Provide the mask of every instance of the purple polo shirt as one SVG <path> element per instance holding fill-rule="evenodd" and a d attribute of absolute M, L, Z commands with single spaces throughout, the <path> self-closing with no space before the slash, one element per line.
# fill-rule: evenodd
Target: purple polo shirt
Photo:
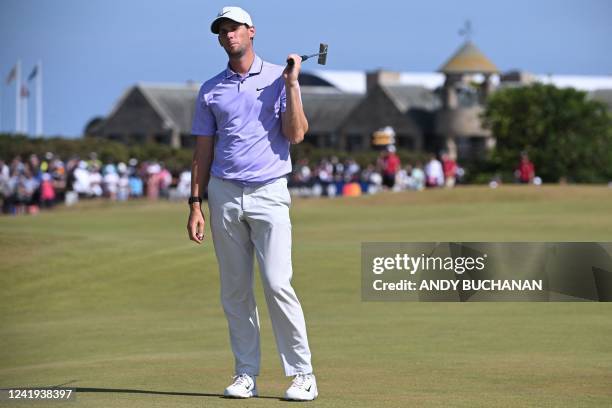
<path fill-rule="evenodd" d="M 281 124 L 281 113 L 286 111 L 286 95 L 282 72 L 285 67 L 264 62 L 256 55 L 250 70 L 244 77 L 232 71 L 229 66 L 225 70 L 204 83 L 201 87 L 196 103 L 192 129 L 193 136 L 215 136 L 214 157 L 211 170 L 213 176 L 251 186 L 266 183 L 290 173 L 292 169 L 289 151 L 290 143 L 283 135 Z"/>

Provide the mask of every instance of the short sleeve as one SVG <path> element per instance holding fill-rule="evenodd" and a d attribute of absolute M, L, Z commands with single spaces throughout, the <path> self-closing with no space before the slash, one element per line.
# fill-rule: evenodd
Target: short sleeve
<path fill-rule="evenodd" d="M 206 95 L 201 88 L 195 103 L 195 107 L 191 133 L 194 135 L 203 136 L 215 136 L 217 129 L 216 120 L 206 99 Z"/>

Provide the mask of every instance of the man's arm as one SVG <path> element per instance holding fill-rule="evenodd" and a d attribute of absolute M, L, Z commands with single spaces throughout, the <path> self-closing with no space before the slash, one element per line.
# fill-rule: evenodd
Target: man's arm
<path fill-rule="evenodd" d="M 207 186 L 210 178 L 210 169 L 212 164 L 214 148 L 214 137 L 208 136 L 198 136 L 196 139 L 196 145 L 194 151 L 191 170 L 191 196 L 201 197 Z M 187 228 L 190 240 L 199 244 L 204 240 L 205 221 L 200 202 L 190 203 L 190 213 L 188 221 Z"/>
<path fill-rule="evenodd" d="M 283 77 L 285 81 L 286 99 L 286 111 L 281 114 L 282 126 L 283 135 L 293 144 L 299 143 L 304 140 L 304 136 L 308 130 L 308 123 L 304 113 L 299 89 L 298 76 L 301 66 L 301 59 L 299 55 L 295 54 L 291 54 L 287 57 L 293 59 L 296 63 L 291 67 L 287 67 L 283 72 Z"/>

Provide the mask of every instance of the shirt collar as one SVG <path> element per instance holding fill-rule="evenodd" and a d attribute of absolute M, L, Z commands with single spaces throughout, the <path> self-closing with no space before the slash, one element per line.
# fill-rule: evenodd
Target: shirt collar
<path fill-rule="evenodd" d="M 256 53 L 254 59 L 254 60 L 248 72 L 247 78 L 249 76 L 260 74 L 262 70 L 263 66 L 263 61 Z M 225 73 L 225 77 L 226 79 L 231 77 L 234 75 L 239 75 L 232 70 L 228 61 L 228 64 Z"/>

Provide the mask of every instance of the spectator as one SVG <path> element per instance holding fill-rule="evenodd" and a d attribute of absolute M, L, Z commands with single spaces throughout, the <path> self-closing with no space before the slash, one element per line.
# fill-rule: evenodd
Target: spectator
<path fill-rule="evenodd" d="M 425 187 L 426 181 L 426 177 L 425 173 L 422 168 L 422 162 L 417 161 L 413 169 L 411 174 L 412 178 L 412 183 L 411 188 L 418 191 L 422 191 Z"/>
<path fill-rule="evenodd" d="M 156 162 L 152 162 L 145 166 L 146 170 L 146 194 L 148 199 L 152 200 L 156 200 L 159 198 L 159 194 L 160 180 L 159 175 L 161 171 L 161 166 Z"/>
<path fill-rule="evenodd" d="M 425 167 L 426 181 L 426 185 L 429 187 L 439 187 L 444 185 L 444 175 L 443 168 L 441 162 L 437 159 L 435 155 L 431 154 L 428 162 Z"/>
<path fill-rule="evenodd" d="M 359 180 L 359 173 L 361 169 L 360 167 L 354 159 L 350 158 L 346 160 L 345 165 L 345 181 L 350 182 L 354 182 Z"/>
<path fill-rule="evenodd" d="M 529 159 L 527 152 L 521 152 L 521 157 L 518 169 L 515 172 L 515 176 L 517 177 L 519 182 L 525 184 L 532 184 L 535 176 L 535 168 L 533 163 Z"/>
<path fill-rule="evenodd" d="M 55 193 L 55 201 L 64 200 L 67 187 L 67 179 L 66 166 L 59 157 L 54 157 L 51 161 L 49 167 L 49 172 L 52 178 L 52 182 Z"/>
<path fill-rule="evenodd" d="M 412 176 L 412 166 L 409 164 L 404 167 L 405 168 L 400 169 L 397 175 L 396 180 L 396 189 L 399 191 L 403 190 L 410 189 L 413 183 Z"/>
<path fill-rule="evenodd" d="M 455 160 L 451 158 L 451 156 L 446 152 L 442 154 L 442 161 L 445 184 L 446 188 L 451 188 L 455 186 L 456 181 L 457 167 Z"/>
<path fill-rule="evenodd" d="M 399 170 L 401 166 L 400 158 L 396 155 L 396 148 L 392 145 L 388 145 L 386 151 L 381 154 L 378 165 L 381 170 L 383 179 L 383 186 L 389 189 L 393 188 L 395 184 L 396 175 Z"/>
<path fill-rule="evenodd" d="M 73 174 L 72 189 L 81 197 L 89 197 L 92 195 L 91 191 L 90 174 L 87 168 L 87 163 L 84 161 L 79 161 L 77 166 L 75 168 Z"/>
<path fill-rule="evenodd" d="M 40 160 L 36 154 L 31 154 L 29 158 L 29 162 L 27 163 L 27 167 L 29 164 L 29 170 L 32 177 L 36 179 L 36 181 L 40 183 L 41 179 L 42 179 L 41 164 Z"/>
<path fill-rule="evenodd" d="M 90 164 L 89 169 L 90 175 L 89 173 L 90 189 L 91 194 L 95 197 L 102 197 L 104 193 L 102 183 L 103 185 L 103 180 L 102 175 L 100 171 L 101 165 L 96 159 Z"/>
<path fill-rule="evenodd" d="M 2 200 L 2 214 L 9 214 L 11 211 L 11 204 L 10 199 L 12 192 L 10 186 L 10 169 L 4 160 L 0 160 L 0 197 Z"/>
<path fill-rule="evenodd" d="M 361 176 L 362 191 L 371 194 L 377 193 L 380 189 L 382 182 L 382 178 L 376 170 L 375 165 L 369 164 L 361 173 L 360 178 Z"/>
<path fill-rule="evenodd" d="M 107 164 L 104 168 L 103 185 L 104 195 L 114 201 L 117 197 L 119 186 L 119 176 L 115 167 L 113 164 Z"/>
<path fill-rule="evenodd" d="M 339 161 L 338 157 L 334 156 L 332 156 L 331 160 L 332 172 L 334 180 L 337 181 L 343 179 L 344 173 L 344 165 Z"/>
<path fill-rule="evenodd" d="M 160 172 L 158 173 L 159 187 L 159 193 L 161 198 L 169 199 L 169 190 L 172 183 L 172 175 L 168 169 L 161 162 L 160 167 Z"/>
<path fill-rule="evenodd" d="M 191 173 L 188 169 L 180 173 L 177 190 L 179 197 L 184 198 L 188 198 L 191 193 Z"/>
<path fill-rule="evenodd" d="M 130 193 L 129 185 L 128 168 L 124 162 L 120 162 L 117 167 L 118 174 L 119 180 L 118 179 L 117 201 L 126 201 L 129 197 L 129 191 Z"/>
<path fill-rule="evenodd" d="M 135 198 L 141 198 L 144 194 L 144 184 L 142 179 L 135 173 L 128 177 L 129 187 L 129 191 L 130 197 Z"/>
<path fill-rule="evenodd" d="M 48 172 L 44 172 L 42 176 L 42 180 L 40 186 L 40 200 L 43 208 L 50 208 L 54 206 L 56 196 L 52 176 Z"/>
<path fill-rule="evenodd" d="M 304 187 L 309 185 L 310 183 L 312 172 L 309 166 L 308 159 L 304 158 L 298 160 L 296 164 L 296 168 L 294 174 L 294 184 L 300 187 Z"/>

